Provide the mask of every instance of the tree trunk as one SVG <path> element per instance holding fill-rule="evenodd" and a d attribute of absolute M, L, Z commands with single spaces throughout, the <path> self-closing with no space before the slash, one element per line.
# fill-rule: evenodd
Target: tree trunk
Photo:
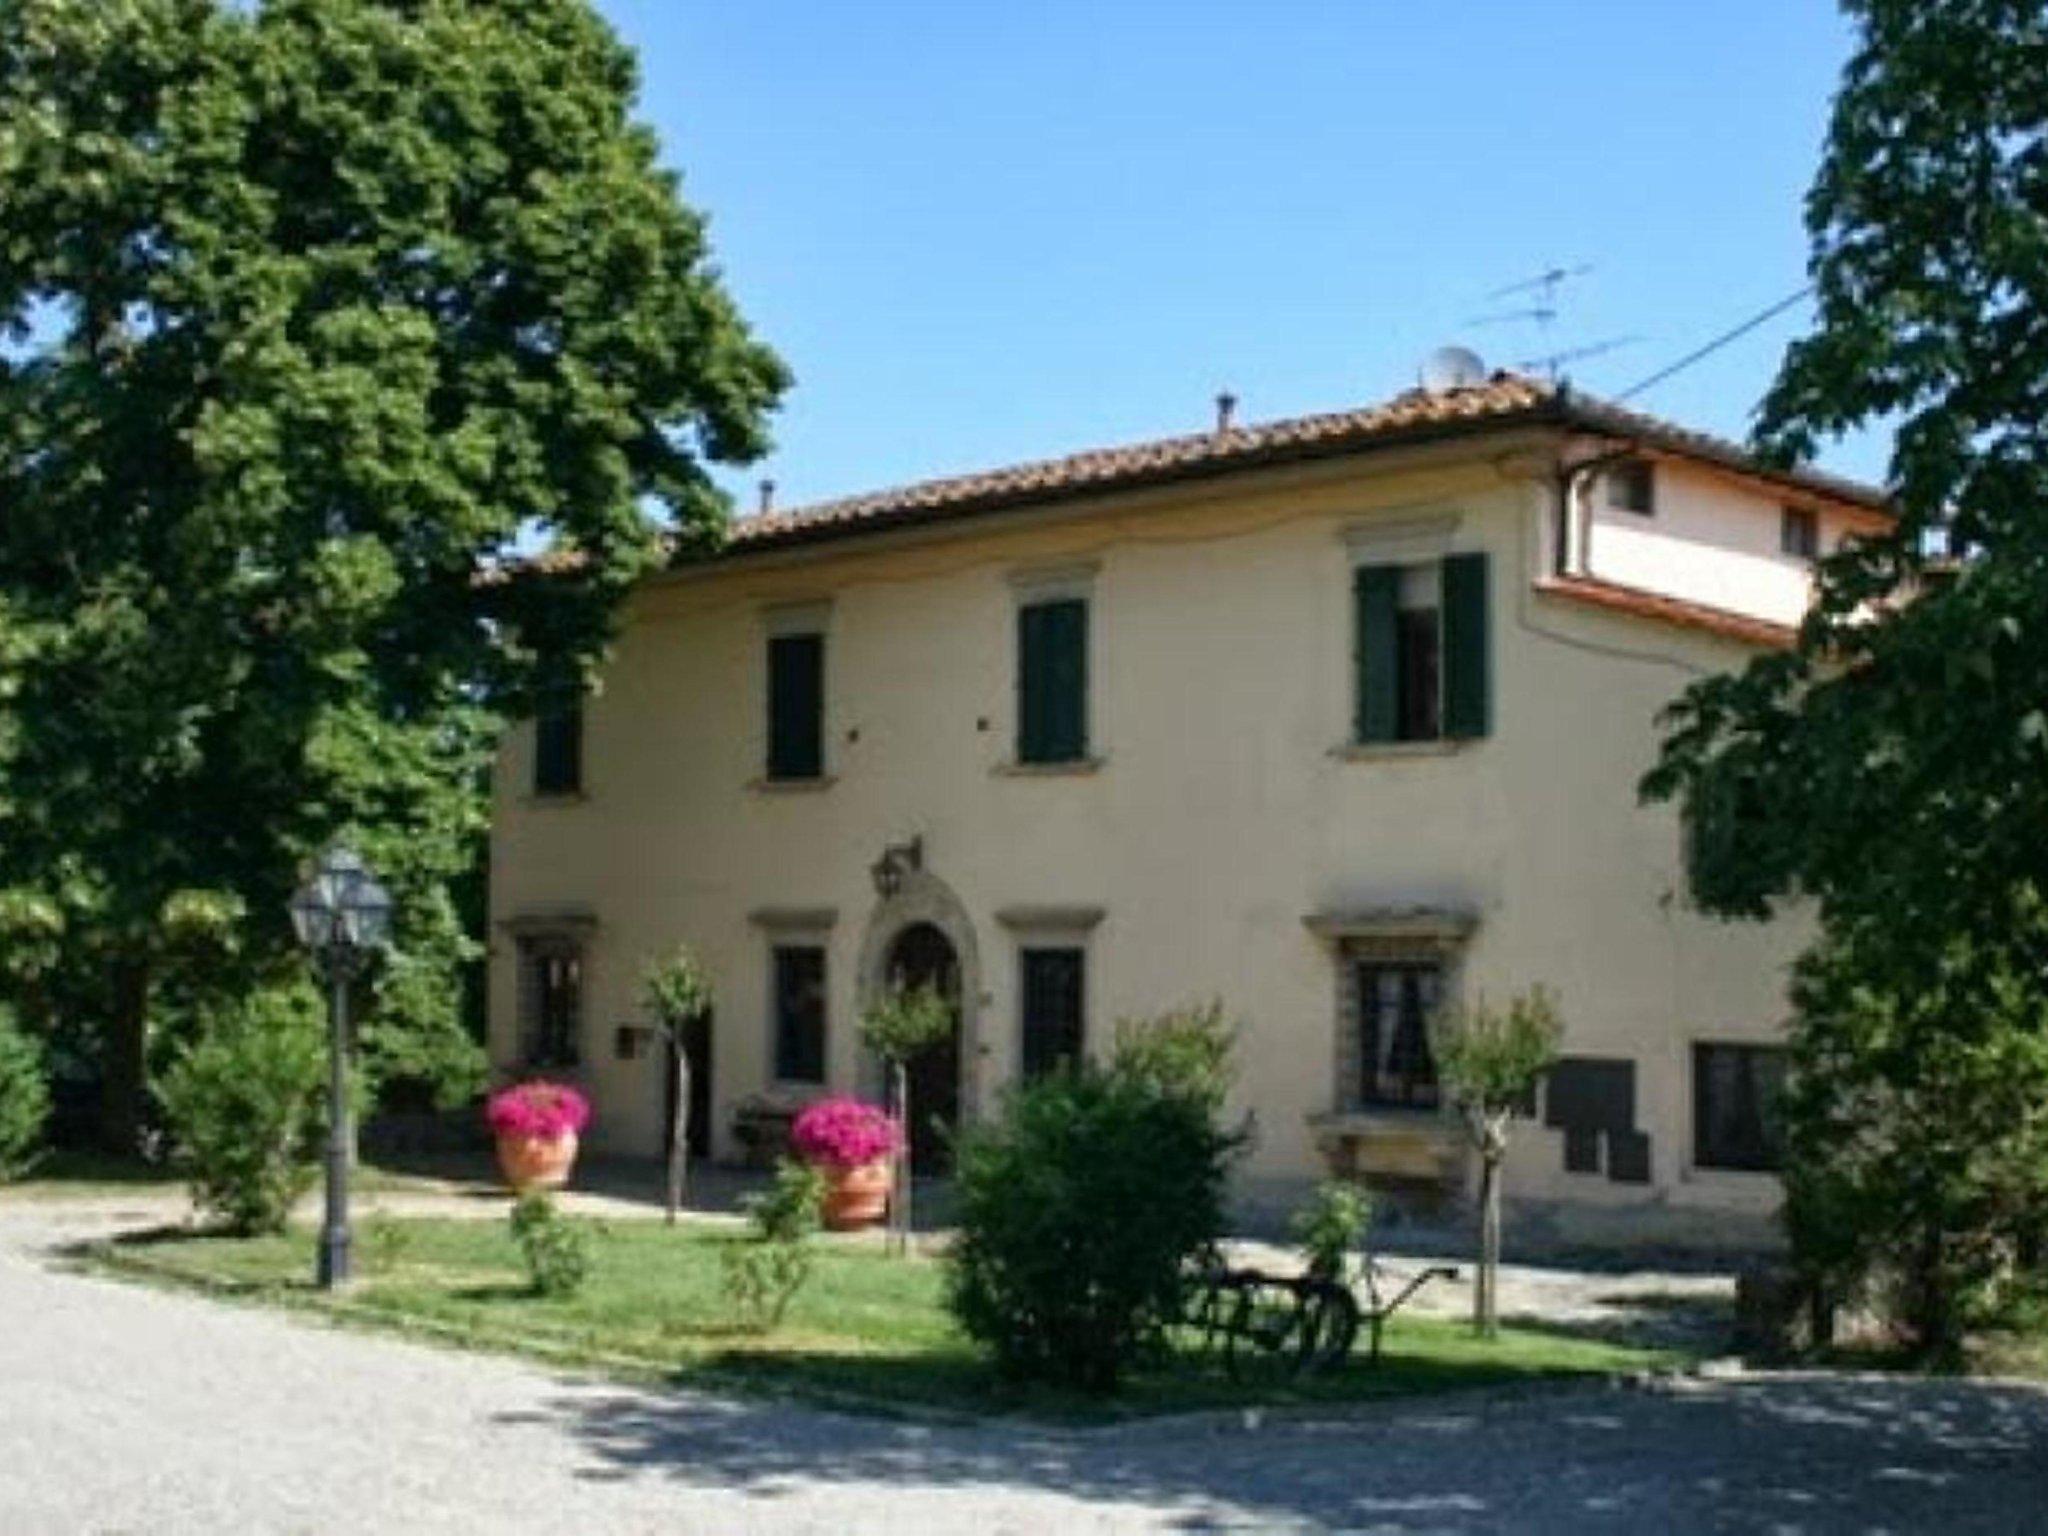
<path fill-rule="evenodd" d="M 1497 1332 L 1497 1275 L 1499 1262 L 1501 1217 L 1500 1153 L 1490 1146 L 1482 1151 L 1480 1218 L 1480 1260 L 1474 1295 L 1474 1330 L 1482 1337 L 1492 1338 Z"/>
<path fill-rule="evenodd" d="M 146 961 L 134 960 L 118 963 L 114 971 L 112 1005 L 101 1053 L 102 1080 L 100 1134 L 108 1151 L 131 1155 L 141 1150 L 147 1082 L 147 1028 L 149 973 Z"/>
<path fill-rule="evenodd" d="M 667 1031 L 673 1061 L 675 1105 L 670 1131 L 667 1164 L 666 1219 L 671 1226 L 676 1223 L 687 1193 L 688 1138 L 690 1126 L 690 1067 L 682 1030 L 679 1026 Z"/>
<path fill-rule="evenodd" d="M 911 1222 L 912 1155 L 910 1129 L 909 1081 L 905 1062 L 893 1059 L 889 1065 L 894 1108 L 902 1144 L 895 1165 L 890 1212 L 891 1248 L 898 1255 L 908 1254 Z"/>

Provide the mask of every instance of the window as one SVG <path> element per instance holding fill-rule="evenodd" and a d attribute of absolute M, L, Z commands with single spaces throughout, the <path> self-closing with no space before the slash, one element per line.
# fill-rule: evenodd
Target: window
<path fill-rule="evenodd" d="M 823 776 L 824 718 L 824 636 L 820 633 L 790 633 L 771 636 L 768 646 L 768 747 L 766 773 L 770 780 L 810 780 Z"/>
<path fill-rule="evenodd" d="M 1429 1045 L 1428 1025 L 1442 995 L 1442 968 L 1435 962 L 1390 962 L 1373 960 L 1356 962 L 1356 999 L 1360 1073 L 1356 1097 L 1363 1106 L 1435 1107 L 1439 1101 L 1438 1083 Z"/>
<path fill-rule="evenodd" d="M 1359 566 L 1354 573 L 1356 676 L 1355 739 L 1363 744 L 1477 738 L 1488 734 L 1490 723 L 1488 556 L 1474 552 L 1416 564 Z"/>
<path fill-rule="evenodd" d="M 1611 469 L 1604 475 L 1608 507 L 1645 516 L 1654 515 L 1656 478 L 1653 464 L 1649 460 L 1631 459 Z"/>
<path fill-rule="evenodd" d="M 1819 553 L 1819 530 L 1817 513 L 1809 509 L 1788 506 L 1781 509 L 1781 553 L 1809 561 L 1816 559 Z"/>
<path fill-rule="evenodd" d="M 534 729 L 533 793 L 538 796 L 578 794 L 582 786 L 582 755 L 583 718 L 581 694 L 563 692 L 553 695 L 537 712 Z"/>
<path fill-rule="evenodd" d="M 1026 603 L 1018 608 L 1018 761 L 1029 765 L 1085 762 L 1088 753 L 1087 694 L 1088 601 L 1081 597 L 1064 597 Z"/>
<path fill-rule="evenodd" d="M 575 1067 L 580 1058 L 583 970 L 581 950 L 569 941 L 528 944 L 525 951 L 528 1024 L 526 1035 L 526 1065 L 535 1068 Z"/>
<path fill-rule="evenodd" d="M 826 999 L 825 990 L 825 949 L 817 946 L 776 946 L 773 952 L 774 1036 L 774 1070 L 776 1079 L 789 1082 L 822 1083 L 825 1078 Z"/>
<path fill-rule="evenodd" d="M 1021 950 L 1021 1012 L 1022 1071 L 1026 1080 L 1080 1061 L 1084 1042 L 1084 951 L 1077 947 L 1034 947 Z"/>
<path fill-rule="evenodd" d="M 1695 1162 L 1698 1167 L 1773 1172 L 1782 1166 L 1778 1105 L 1785 1077 L 1785 1052 L 1776 1046 L 1700 1043 L 1693 1047 Z"/>

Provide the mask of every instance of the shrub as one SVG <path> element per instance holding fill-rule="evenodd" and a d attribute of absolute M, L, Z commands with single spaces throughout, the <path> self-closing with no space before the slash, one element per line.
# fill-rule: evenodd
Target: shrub
<path fill-rule="evenodd" d="M 1368 1225 L 1371 1208 L 1370 1197 L 1356 1185 L 1329 1180 L 1319 1185 L 1306 1204 L 1292 1215 L 1290 1225 L 1305 1254 L 1309 1275 L 1341 1283 L 1345 1280 L 1350 1254 L 1357 1248 Z"/>
<path fill-rule="evenodd" d="M 742 1204 L 750 1222 L 748 1237 L 727 1247 L 722 1254 L 725 1290 L 753 1328 L 765 1330 L 779 1325 L 791 1301 L 810 1275 L 813 1256 L 810 1240 L 820 1227 L 820 1207 L 825 1191 L 823 1175 L 809 1163 L 784 1158 L 778 1163 L 774 1184 L 768 1192 L 748 1197 Z"/>
<path fill-rule="evenodd" d="M 487 1105 L 487 1118 L 492 1131 L 498 1136 L 552 1140 L 567 1134 L 579 1133 L 589 1124 L 590 1108 L 587 1099 L 573 1087 L 535 1080 L 508 1088 L 492 1096 Z"/>
<path fill-rule="evenodd" d="M 160 1092 L 172 1132 L 175 1157 L 187 1175 L 196 1205 L 238 1233 L 281 1231 L 295 1201 L 310 1186 L 324 1128 L 327 1042 L 321 1000 L 307 987 L 261 991 L 211 1017 L 166 1073 Z"/>
<path fill-rule="evenodd" d="M 20 1177 L 32 1168 L 50 1109 L 50 1096 L 41 1052 L 35 1040 L 18 1029 L 10 1015 L 0 1011 L 0 1184 Z"/>
<path fill-rule="evenodd" d="M 1222 1111 L 1233 1078 L 1236 1032 L 1219 999 L 1188 1006 L 1148 1018 L 1120 1019 L 1114 1027 L 1109 1063 L 1111 1072 L 1151 1084 L 1164 1093 L 1187 1096 L 1204 1105 L 1212 1116 Z"/>
<path fill-rule="evenodd" d="M 845 1168 L 861 1167 L 896 1153 L 902 1142 L 895 1122 L 880 1107 L 849 1097 L 832 1097 L 812 1102 L 797 1115 L 791 1128 L 790 1141 L 793 1150 L 808 1164 Z"/>
<path fill-rule="evenodd" d="M 1221 1234 L 1227 1164 L 1240 1139 L 1219 1129 L 1205 1101 L 1141 1073 L 1083 1068 L 1030 1083 L 1010 1095 L 999 1118 L 963 1136 L 956 1171 L 959 1235 L 949 1257 L 949 1304 L 965 1331 L 990 1350 L 1003 1374 L 1100 1392 L 1111 1390 L 1147 1344 L 1179 1311 L 1185 1263 Z"/>
<path fill-rule="evenodd" d="M 588 1236 L 578 1225 L 563 1216 L 552 1198 L 538 1191 L 522 1194 L 511 1209 L 510 1228 L 528 1269 L 532 1289 L 537 1295 L 553 1298 L 573 1296 L 587 1280 L 589 1266 Z"/>

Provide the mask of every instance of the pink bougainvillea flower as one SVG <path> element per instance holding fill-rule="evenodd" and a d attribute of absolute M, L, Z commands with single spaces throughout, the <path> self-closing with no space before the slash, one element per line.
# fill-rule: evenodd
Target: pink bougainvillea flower
<path fill-rule="evenodd" d="M 896 1154 L 902 1144 L 897 1125 L 880 1107 L 843 1095 L 815 1101 L 798 1114 L 791 1128 L 791 1144 L 798 1156 L 815 1165 L 845 1168 L 859 1167 Z"/>
<path fill-rule="evenodd" d="M 590 1120 L 590 1107 L 586 1097 L 570 1086 L 534 1080 L 510 1087 L 492 1096 L 487 1105 L 487 1118 L 494 1133 L 500 1136 L 553 1140 L 567 1134 L 580 1133 Z"/>

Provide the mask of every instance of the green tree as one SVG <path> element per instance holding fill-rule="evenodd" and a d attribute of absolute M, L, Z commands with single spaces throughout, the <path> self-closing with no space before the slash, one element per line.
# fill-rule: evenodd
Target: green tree
<path fill-rule="evenodd" d="M 1504 1009 L 1491 1007 L 1483 997 L 1468 1009 L 1446 1012 L 1432 1026 L 1432 1049 L 1440 1084 L 1460 1113 L 1480 1162 L 1480 1258 L 1474 1292 L 1475 1331 L 1489 1338 L 1498 1330 L 1497 1288 L 1501 1241 L 1501 1170 L 1514 1117 L 1529 1112 L 1538 1082 L 1556 1061 L 1562 1028 L 1553 993 L 1539 985 L 1513 997 Z"/>
<path fill-rule="evenodd" d="M 38 984 L 60 1018 L 101 1038 L 110 1136 L 134 1138 L 153 999 L 183 971 L 171 904 L 207 903 L 246 934 L 220 979 L 234 988 L 290 962 L 283 908 L 298 862 L 340 832 L 355 841 L 398 898 L 397 946 L 362 1044 L 384 1071 L 461 1078 L 477 1058 L 460 1029 L 459 980 L 476 951 L 454 894 L 482 847 L 485 776 L 503 718 L 589 676 L 629 584 L 672 551 L 710 546 L 726 512 L 706 462 L 752 459 L 786 374 L 746 328 L 708 263 L 705 231 L 633 110 L 636 65 L 587 0 L 12 0 L 0 8 L 0 750 L 0 890 L 15 908 L 54 915 L 61 954 Z M 506 556 L 521 538 L 552 548 L 543 572 L 516 575 Z"/>
<path fill-rule="evenodd" d="M 2048 887 L 2048 504 L 2048 333 L 2040 323 L 2048 280 L 2048 16 L 2021 0 L 1847 0 L 1858 31 L 1807 208 L 1819 326 L 1790 348 L 1758 423 L 1758 447 L 1789 461 L 1856 427 L 1896 425 L 1890 471 L 1898 526 L 1854 541 L 1819 564 L 1816 603 L 1792 648 L 1694 686 L 1670 709 L 1661 759 L 1643 784 L 1647 797 L 1682 801 L 1689 830 L 1691 890 L 1709 912 L 1761 918 L 1791 897 L 1816 900 L 1828 940 L 1806 975 L 1793 1050 L 1842 1069 L 1832 1082 L 1810 1076 L 1788 1103 L 1794 1182 L 1833 1176 L 1803 1161 L 1861 1154 L 1820 1131 L 1839 1115 L 1859 1116 L 1885 1142 L 1912 1136 L 1885 1116 L 1936 1113 L 2024 1162 L 2029 1127 L 1989 1074 L 1947 1070 L 1951 1049 L 1975 1061 L 2029 1045 L 1980 1039 L 1986 1019 L 1950 1001 L 2014 985 L 2048 996 L 2048 930 L 2032 917 Z M 1813 1201 L 1788 1206 L 1795 1248 L 1824 1268 L 1844 1251 L 1841 1233 L 1812 1226 Z M 1886 1009 L 1914 1018 L 1915 1052 L 1882 1060 Z M 2040 1009 L 2005 1001 L 1989 1016 L 2003 1030 L 2037 1029 Z M 1842 1007 L 1856 966 L 1877 1012 Z M 1979 1223 L 1994 1208 L 1958 1199 L 1945 1219 Z M 1856 1101 L 1875 1073 L 1887 1092 Z"/>
<path fill-rule="evenodd" d="M 2048 1225 L 2048 1007 L 2038 977 L 2014 972 L 2004 942 L 1985 946 L 1969 935 L 1954 939 L 1930 966 L 1917 948 L 1901 957 L 1887 925 L 1838 923 L 1800 964 L 1793 989 L 1799 1015 L 1782 1109 L 1787 1145 L 1787 1215 L 1804 1268 L 1828 1298 L 1868 1290 L 1914 1344 L 1935 1358 L 1954 1357 L 1971 1316 L 1999 1298 L 1999 1288 Z M 2048 913 L 2035 912 L 2033 927 L 2048 928 Z"/>

